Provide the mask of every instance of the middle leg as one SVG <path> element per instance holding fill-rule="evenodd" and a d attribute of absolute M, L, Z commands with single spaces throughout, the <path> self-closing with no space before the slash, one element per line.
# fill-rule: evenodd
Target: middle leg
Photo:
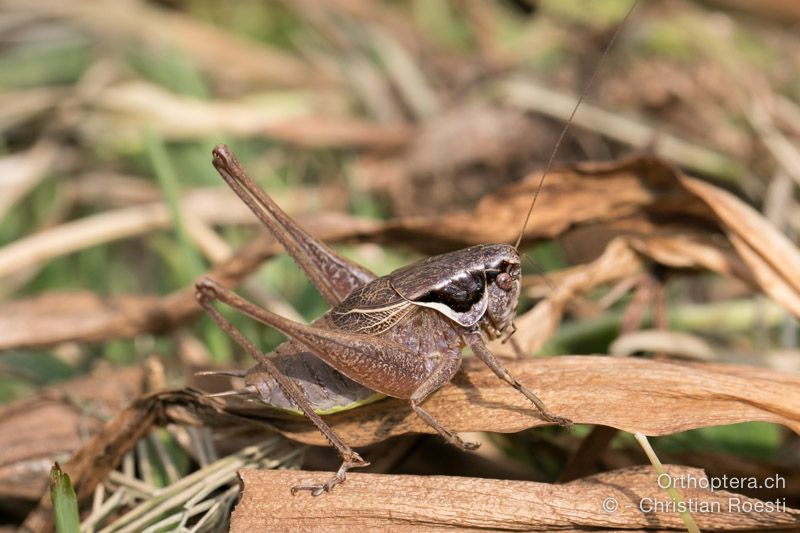
<path fill-rule="evenodd" d="M 410 404 L 415 413 L 438 432 L 447 442 L 465 450 L 473 450 L 479 447 L 479 443 L 465 442 L 457 435 L 441 425 L 432 415 L 419 405 L 429 396 L 451 380 L 460 367 L 461 359 L 460 352 L 440 354 L 440 361 L 432 372 L 419 386 L 410 397 Z"/>

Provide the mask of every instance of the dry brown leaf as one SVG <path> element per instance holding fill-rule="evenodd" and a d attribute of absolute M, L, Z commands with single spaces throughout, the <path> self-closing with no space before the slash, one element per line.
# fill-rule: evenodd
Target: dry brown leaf
<path fill-rule="evenodd" d="M 629 237 L 627 241 L 633 249 L 659 264 L 677 269 L 693 269 L 708 270 L 726 276 L 735 277 L 755 286 L 755 281 L 752 274 L 738 255 L 729 247 L 719 244 L 712 236 L 692 235 L 688 236 L 676 235 L 674 236 L 643 236 Z"/>
<path fill-rule="evenodd" d="M 491 530 L 536 531 L 546 530 L 593 531 L 600 529 L 629 530 L 634 528 L 685 531 L 685 526 L 677 512 L 643 512 L 640 507 L 660 505 L 663 510 L 670 500 L 665 490 L 659 488 L 654 471 L 649 467 L 636 467 L 604 473 L 563 484 L 440 476 L 417 476 L 350 473 L 345 483 L 332 494 L 315 498 L 305 494 L 292 497 L 289 487 L 330 476 L 322 472 L 247 470 L 240 472 L 244 484 L 243 495 L 232 516 L 231 532 L 272 531 L 340 531 L 344 532 L 383 529 L 392 531 Z M 800 526 L 800 510 L 778 508 L 770 512 L 738 511 L 733 501 L 741 507 L 764 504 L 758 500 L 729 492 L 698 489 L 680 489 L 684 501 L 709 510 L 693 514 L 700 529 L 720 531 L 785 529 Z M 667 465 L 667 472 L 676 479 L 708 480 L 701 469 Z M 606 510 L 613 500 L 618 506 L 612 513 Z"/>
<path fill-rule="evenodd" d="M 0 498 L 37 499 L 47 485 L 50 468 L 54 461 L 63 461 L 71 456 L 84 442 L 86 436 L 99 430 L 103 425 L 102 420 L 114 415 L 127 404 L 142 393 L 144 382 L 142 369 L 137 368 L 101 370 L 90 376 L 59 385 L 30 397 L 11 403 L 0 408 L 0 457 Z"/>
<path fill-rule="evenodd" d="M 554 358 L 508 362 L 507 367 L 513 375 L 533 388 L 550 409 L 579 423 L 596 424 L 653 435 L 662 435 L 700 427 L 752 421 L 766 421 L 782 424 L 800 433 L 800 377 L 742 366 L 698 364 L 589 356 L 567 356 Z M 170 423 L 221 426 L 253 424 L 264 429 L 274 429 L 295 440 L 309 444 L 326 445 L 324 438 L 306 419 L 255 405 L 205 397 L 195 390 L 158 393 L 139 399 L 112 420 L 64 465 L 76 488 L 79 498 L 88 497 L 108 472 L 152 425 Z M 487 367 L 471 360 L 454 380 L 432 395 L 425 403 L 426 409 L 443 425 L 454 431 L 486 431 L 510 433 L 548 424 L 536 416 L 526 398 L 497 378 Z M 363 446 L 408 432 L 433 433 L 431 427 L 416 416 L 405 401 L 389 399 L 326 417 L 332 428 L 351 446 Z M 50 515 L 49 498 L 41 500 L 39 510 L 29 518 L 31 526 L 46 523 Z"/>
<path fill-rule="evenodd" d="M 591 262 L 547 275 L 550 280 L 546 296 L 529 311 L 518 317 L 515 321 L 519 331 L 514 338 L 524 353 L 535 353 L 556 332 L 568 304 L 598 286 L 631 278 L 644 269 L 643 256 L 663 265 L 675 268 L 706 269 L 729 275 L 737 274 L 739 278 L 751 281 L 746 267 L 736 255 L 729 250 L 722 249 L 711 240 L 698 237 L 686 237 L 678 235 L 661 237 L 618 237 L 610 242 L 600 257 Z M 494 353 L 510 356 L 515 355 L 509 346 L 498 340 L 490 343 Z"/>
<path fill-rule="evenodd" d="M 651 235 L 697 234 L 720 233 L 718 222 L 709 218 L 709 211 L 704 202 L 684 189 L 677 180 L 675 169 L 653 158 L 631 158 L 607 163 L 585 163 L 572 168 L 552 169 L 543 185 L 530 222 L 525 231 L 523 246 L 539 240 L 554 238 L 578 227 L 601 224 L 624 232 Z M 524 179 L 483 198 L 473 210 L 436 217 L 413 217 L 392 223 L 375 237 L 381 241 L 408 244 L 420 251 L 434 253 L 486 242 L 515 242 L 541 175 L 535 172 Z"/>
<path fill-rule="evenodd" d="M 759 420 L 782 424 L 800 433 L 800 377 L 743 366 L 712 365 L 592 356 L 567 356 L 533 361 L 506 362 L 507 369 L 520 381 L 533 388 L 551 410 L 578 423 L 597 424 L 649 435 L 663 435 L 700 427 Z M 447 385 L 426 401 L 425 408 L 444 426 L 455 431 L 515 432 L 547 424 L 536 416 L 525 398 L 480 365 L 470 364 Z M 350 445 L 362 446 L 383 440 L 391 436 L 411 432 L 433 433 L 432 429 L 414 414 L 405 401 L 391 399 L 333 415 L 327 419 L 335 431 Z M 293 439 L 310 444 L 325 445 L 326 441 L 312 425 L 299 418 L 268 420 L 283 433 Z"/>
<path fill-rule="evenodd" d="M 565 309 L 570 302 L 599 286 L 632 277 L 644 269 L 642 255 L 662 265 L 678 269 L 706 269 L 728 275 L 736 275 L 741 279 L 754 283 L 747 268 L 735 253 L 721 248 L 709 238 L 677 236 L 659 237 L 618 237 L 611 241 L 601 256 L 592 262 L 567 269 L 559 273 L 548 294 L 530 310 L 514 320 L 518 330 L 515 340 L 525 353 L 533 353 L 539 350 L 555 333 L 561 322 Z M 497 354 L 513 355 L 509 347 L 500 341 L 494 341 L 491 345 L 492 350 Z"/>
<path fill-rule="evenodd" d="M 514 338 L 524 353 L 535 353 L 556 331 L 561 321 L 566 305 L 576 297 L 587 292 L 596 286 L 632 276 L 641 270 L 641 260 L 624 238 L 618 238 L 611 242 L 601 256 L 593 262 L 570 269 L 562 276 L 558 277 L 558 282 L 547 296 L 532 309 L 515 320 L 517 332 Z M 492 352 L 510 354 L 508 348 L 498 340 L 491 344 Z"/>
<path fill-rule="evenodd" d="M 792 312 L 795 316 L 800 317 L 800 253 L 795 245 L 760 214 L 729 193 L 704 182 L 683 176 L 679 176 L 683 185 L 704 201 L 718 218 L 729 239 L 764 291 Z"/>
<path fill-rule="evenodd" d="M 526 229 L 524 241 L 555 237 L 575 228 L 600 224 L 628 237 L 629 246 L 659 263 L 675 268 L 704 268 L 757 285 L 785 308 L 800 316 L 800 257 L 796 247 L 758 213 L 730 194 L 712 185 L 685 176 L 675 169 L 655 159 L 637 158 L 619 162 L 582 164 L 571 170 L 556 171 L 543 186 L 532 221 Z M 404 220 L 383 232 L 400 240 L 411 240 L 413 234 L 420 244 L 434 249 L 444 244 L 453 248 L 483 242 L 511 242 L 529 206 L 529 201 L 539 182 L 539 175 L 533 175 L 482 200 L 472 212 L 437 217 Z M 555 329 L 569 291 L 585 292 L 599 283 L 619 279 L 614 273 L 627 271 L 616 245 L 594 266 L 575 271 L 571 287 L 563 289 L 552 299 L 547 299 L 530 319 L 536 326 L 528 333 L 536 339 L 534 346 Z M 592 268 L 606 266 L 605 276 L 596 274 L 596 282 L 586 278 Z M 720 244 L 720 234 L 727 235 L 731 249 Z"/>

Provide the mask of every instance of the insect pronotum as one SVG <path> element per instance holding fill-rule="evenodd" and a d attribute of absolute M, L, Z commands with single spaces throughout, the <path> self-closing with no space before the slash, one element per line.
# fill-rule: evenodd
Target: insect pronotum
<path fill-rule="evenodd" d="M 271 406 L 307 416 L 343 458 L 336 475 L 321 483 L 293 487 L 291 491 L 308 490 L 317 496 L 345 480 L 347 470 L 369 464 L 336 435 L 322 416 L 390 396 L 408 400 L 413 410 L 448 442 L 465 450 L 477 449 L 477 444 L 465 441 L 438 422 L 422 405 L 427 397 L 451 380 L 461 365 L 461 350 L 466 346 L 499 377 L 530 400 L 542 418 L 553 424 L 568 425 L 572 422 L 549 412 L 540 399 L 527 387 L 515 379 L 485 345 L 486 341 L 511 335 L 521 286 L 521 266 L 518 248 L 545 177 L 572 120 L 571 116 L 561 133 L 533 197 L 516 244 L 484 244 L 424 259 L 380 277 L 344 258 L 300 228 L 247 174 L 227 146 L 219 145 L 213 151 L 213 164 L 228 185 L 267 227 L 297 263 L 332 308 L 310 325 L 295 322 L 252 304 L 208 277 L 196 283 L 197 299 L 214 321 L 258 362 L 242 375 L 247 386 L 236 394 L 246 395 Z M 263 353 L 213 307 L 217 300 L 285 334 L 289 339 L 267 355 Z M 634 7 L 635 1 L 603 53 L 595 74 Z M 577 110 L 593 79 L 589 80 L 572 114 Z"/>

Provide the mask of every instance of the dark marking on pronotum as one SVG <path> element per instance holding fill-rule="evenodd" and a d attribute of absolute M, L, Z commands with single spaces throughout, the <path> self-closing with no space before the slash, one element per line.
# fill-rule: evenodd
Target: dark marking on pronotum
<path fill-rule="evenodd" d="M 434 289 L 425 294 L 416 301 L 427 303 L 440 303 L 445 305 L 456 312 L 463 313 L 467 312 L 483 299 L 486 285 L 485 277 L 483 271 L 475 272 L 464 273 L 451 279 L 446 285 L 440 288 Z"/>

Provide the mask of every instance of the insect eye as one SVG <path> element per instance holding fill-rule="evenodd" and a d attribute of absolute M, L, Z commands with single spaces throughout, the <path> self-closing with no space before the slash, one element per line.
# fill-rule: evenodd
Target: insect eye
<path fill-rule="evenodd" d="M 503 273 L 498 274 L 496 278 L 496 285 L 502 289 L 507 291 L 512 288 L 512 279 L 510 275 L 505 272 L 501 272 Z"/>

